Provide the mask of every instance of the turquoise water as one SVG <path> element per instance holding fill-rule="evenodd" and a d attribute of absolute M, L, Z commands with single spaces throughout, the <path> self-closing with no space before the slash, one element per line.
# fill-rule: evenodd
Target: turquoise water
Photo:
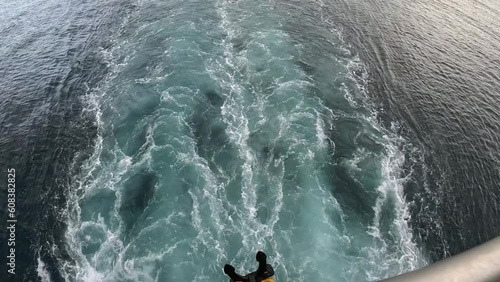
<path fill-rule="evenodd" d="M 67 281 L 227 281 L 221 266 L 231 262 L 241 274 L 256 269 L 255 251 L 264 250 L 275 269 L 277 281 L 373 281 L 420 267 L 428 263 L 407 225 L 411 218 L 402 188 L 412 171 L 403 168 L 413 149 L 397 132 L 397 124 L 386 128 L 380 125 L 366 89 L 367 71 L 363 63 L 342 39 L 342 33 L 323 17 L 323 2 L 317 1 L 285 2 L 256 0 L 224 1 L 150 1 L 139 2 L 125 20 L 111 47 L 100 49 L 111 70 L 99 85 L 84 95 L 85 113 L 95 116 L 97 131 L 93 153 L 78 171 L 68 193 L 66 244 L 72 261 L 62 261 L 61 273 Z"/>

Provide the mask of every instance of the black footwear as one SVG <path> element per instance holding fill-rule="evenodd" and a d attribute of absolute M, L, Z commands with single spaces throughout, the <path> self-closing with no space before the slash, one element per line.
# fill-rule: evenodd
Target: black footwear
<path fill-rule="evenodd" d="M 228 264 L 227 263 L 224 267 L 224 273 L 228 275 L 230 274 L 234 274 L 235 272 L 235 268 L 232 266 Z"/>
<path fill-rule="evenodd" d="M 259 262 L 263 261 L 264 262 L 266 261 L 267 257 L 265 253 L 260 251 L 258 251 L 256 255 L 256 260 Z"/>

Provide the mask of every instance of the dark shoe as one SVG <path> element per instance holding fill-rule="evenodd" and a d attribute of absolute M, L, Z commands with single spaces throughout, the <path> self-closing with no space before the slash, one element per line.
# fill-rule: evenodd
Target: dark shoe
<path fill-rule="evenodd" d="M 234 274 L 235 272 L 235 268 L 232 266 L 228 264 L 227 263 L 224 267 L 224 273 L 227 274 Z"/>
<path fill-rule="evenodd" d="M 267 258 L 266 254 L 264 252 L 258 251 L 256 255 L 256 260 L 259 262 L 265 262 Z"/>

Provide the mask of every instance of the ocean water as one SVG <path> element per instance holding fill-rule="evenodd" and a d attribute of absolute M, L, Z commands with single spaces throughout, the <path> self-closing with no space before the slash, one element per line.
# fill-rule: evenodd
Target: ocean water
<path fill-rule="evenodd" d="M 279 281 L 375 281 L 409 271 L 475 246 L 499 234 L 498 171 L 500 62 L 500 8 L 495 1 L 407 1 L 314 0 L 296 1 L 268 0 L 217 0 L 59 1 L 12 1 L 0 8 L 1 168 L 17 168 L 17 274 L 8 281 L 228 281 L 221 268 L 231 262 L 241 274 L 256 269 L 255 252 L 265 250 Z M 7 254 L 7 246 L 2 243 L 1 252 Z"/>

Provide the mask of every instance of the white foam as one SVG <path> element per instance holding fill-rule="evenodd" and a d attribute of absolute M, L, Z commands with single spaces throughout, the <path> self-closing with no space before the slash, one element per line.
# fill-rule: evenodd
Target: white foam
<path fill-rule="evenodd" d="M 108 74 L 96 88 L 88 89 L 89 93 L 82 97 L 82 103 L 86 106 L 83 110 L 83 115 L 93 115 L 97 129 L 97 136 L 94 142 L 93 154 L 82 164 L 80 176 L 75 177 L 73 185 L 68 189 L 66 209 L 63 214 L 66 218 L 67 230 L 65 235 L 67 250 L 75 261 L 74 263 L 67 261 L 59 261 L 62 266 L 59 270 L 65 281 L 104 281 L 109 272 L 101 272 L 96 269 L 96 264 L 99 264 L 98 256 L 106 257 L 105 250 L 109 250 L 113 253 L 119 253 L 123 246 L 116 231 L 111 230 L 100 215 L 97 221 L 83 221 L 81 216 L 82 210 L 81 204 L 85 199 L 100 190 L 109 190 L 115 192 L 116 185 L 132 165 L 132 158 L 124 155 L 116 146 L 112 152 L 114 160 L 110 167 L 106 167 L 102 160 L 105 147 L 106 126 L 103 117 L 103 113 L 109 106 L 107 96 L 110 84 L 127 64 L 130 58 L 125 58 L 122 64 L 118 64 L 115 52 L 122 47 L 117 45 L 113 48 L 100 50 L 110 70 Z M 87 226 L 94 226 L 106 235 L 106 241 L 102 243 L 101 247 L 90 262 L 86 257 L 82 252 L 83 243 L 79 236 Z M 118 214 L 118 208 L 115 204 L 114 211 L 115 215 Z M 39 268 L 44 263 L 39 260 Z M 115 217 L 111 220 L 119 220 L 119 217 Z M 82 239 L 91 239 L 88 235 Z M 122 223 L 120 222 L 117 229 L 119 230 Z M 126 22 L 130 14 L 123 20 Z M 108 260 L 114 256 L 109 256 Z"/>
<path fill-rule="evenodd" d="M 275 118 L 265 116 L 267 99 L 274 95 L 285 95 L 288 89 L 304 88 L 310 85 L 304 73 L 297 72 L 300 79 L 276 78 L 273 86 L 275 90 L 268 98 L 255 92 L 257 103 L 250 107 L 245 99 L 245 84 L 251 83 L 250 78 L 241 74 L 240 70 L 249 69 L 251 63 L 247 60 L 245 51 L 236 54 L 230 41 L 241 35 L 236 25 L 230 21 L 225 1 L 221 0 L 218 4 L 218 13 L 222 20 L 221 27 L 228 35 L 220 42 L 224 55 L 206 61 L 206 67 L 211 77 L 222 85 L 225 102 L 221 110 L 227 133 L 231 142 L 237 149 L 243 163 L 242 170 L 243 177 L 241 198 L 244 209 L 238 210 L 230 205 L 228 209 L 236 210 L 236 218 L 242 222 L 234 222 L 223 207 L 220 195 L 225 186 L 210 169 L 208 162 L 197 154 L 195 141 L 191 135 L 177 139 L 178 144 L 185 147 L 184 153 L 177 154 L 178 166 L 194 167 L 206 183 L 187 191 L 192 200 L 191 223 L 198 234 L 194 248 L 203 245 L 217 253 L 218 262 L 225 257 L 223 234 L 227 229 L 227 224 L 231 225 L 232 230 L 241 234 L 244 248 L 237 253 L 241 256 L 247 257 L 248 251 L 265 245 L 267 239 L 274 250 L 280 250 L 276 237 L 286 240 L 286 229 L 275 235 L 275 226 L 279 221 L 283 206 L 284 159 L 288 156 L 282 156 L 266 165 L 281 169 L 272 177 L 267 178 L 273 189 L 271 197 L 276 200 L 267 223 L 263 224 L 256 219 L 258 205 L 256 179 L 262 171 L 258 166 L 257 155 L 248 143 L 252 126 L 251 111 L 255 110 L 260 117 L 259 124 L 276 121 L 275 141 L 290 138 L 288 134 L 293 128 L 293 123 L 305 119 L 312 121 L 311 138 L 290 140 L 291 150 L 305 148 L 309 145 L 308 140 L 316 143 L 319 148 L 306 150 L 303 157 L 311 161 L 316 157 L 326 157 L 327 141 L 325 123 L 332 124 L 313 108 L 309 108 L 303 100 L 298 101 L 293 113 L 281 113 Z M 135 240 L 126 245 L 119 238 L 123 229 L 118 212 L 121 196 L 120 191 L 116 191 L 117 184 L 126 172 L 144 163 L 151 167 L 152 151 L 160 148 L 155 144 L 153 136 L 158 124 L 147 124 L 146 142 L 140 149 L 142 158 L 135 163 L 116 147 L 111 150 L 114 165 L 103 169 L 102 155 L 104 150 L 105 126 L 102 119 L 103 109 L 106 105 L 106 90 L 105 86 L 88 97 L 88 111 L 95 113 L 98 130 L 94 153 L 84 165 L 83 174 L 68 202 L 69 220 L 67 238 L 77 267 L 68 265 L 65 269 L 66 280 L 101 281 L 119 280 L 146 281 L 157 281 L 159 277 L 153 277 L 154 270 L 148 266 L 142 267 L 144 262 L 162 258 L 164 254 L 172 253 L 182 241 L 160 248 L 159 252 L 142 258 L 126 258 L 125 254 Z M 399 238 L 398 244 L 403 256 L 394 259 L 379 243 L 369 251 L 374 261 L 392 263 L 400 259 L 402 265 L 412 264 L 420 255 L 411 237 L 411 231 L 404 219 L 409 216 L 403 192 L 404 179 L 399 176 L 405 157 L 398 148 L 401 141 L 389 131 L 384 141 L 388 155 L 381 161 L 384 183 L 378 187 L 379 197 L 374 208 L 375 216 L 369 233 L 377 240 L 384 240 L 380 233 L 380 215 L 382 206 L 389 199 L 394 199 L 396 206 L 395 229 Z M 107 226 L 103 221 L 93 222 L 81 222 L 80 200 L 99 189 L 108 189 L 115 192 L 118 199 L 114 208 L 114 223 L 119 225 Z M 321 206 L 321 220 L 332 234 L 338 235 L 347 246 L 352 239 L 339 233 L 329 214 L 338 213 L 345 227 L 346 223 L 345 216 L 337 200 L 316 175 L 316 184 Z M 106 240 L 93 258 L 89 261 L 81 252 L 82 244 L 77 236 L 87 224 L 94 224 L 106 233 Z M 190 91 L 192 97 L 198 95 L 191 88 L 169 87 L 160 97 L 162 104 L 190 108 L 174 91 Z M 301 274 L 309 262 L 305 261 L 302 269 L 294 269 L 286 263 L 279 251 L 272 262 L 280 268 L 280 277 L 288 277 L 288 272 Z M 143 84 L 165 82 L 171 74 L 163 76 L 152 76 L 139 79 L 135 82 Z M 346 98 L 353 107 L 364 107 L 363 99 L 349 92 L 346 87 Z M 174 217 L 172 212 L 164 222 L 157 221 L 140 231 L 139 237 L 161 224 L 167 224 Z M 190 128 L 181 113 L 172 113 L 180 128 Z M 359 116 L 379 132 L 385 132 L 372 117 Z M 383 265 L 375 271 L 367 270 L 370 277 L 382 277 L 385 269 Z M 260 46 L 267 56 L 271 56 L 271 49 L 253 38 L 251 43 Z M 356 56 L 346 68 L 348 74 L 359 65 Z M 351 164 L 354 169 L 361 160 L 363 152 L 359 152 Z M 323 249 L 330 247 L 328 238 L 321 242 Z M 322 257 L 327 257 L 320 247 L 314 250 Z M 99 269 L 103 261 L 110 265 L 106 270 Z M 115 72 L 124 67 L 126 63 L 115 66 Z M 362 96 L 365 91 L 364 86 L 358 86 Z M 263 31 L 255 37 L 267 36 Z M 302 281 L 304 277 L 297 277 L 296 281 Z M 333 114 L 329 109 L 329 120 Z M 207 214 L 206 202 L 210 210 Z M 208 223 L 204 216 L 211 219 Z M 285 61 L 290 58 L 278 58 Z"/>
<path fill-rule="evenodd" d="M 52 282 L 50 274 L 46 268 L 45 264 L 41 259 L 39 255 L 37 259 L 38 263 L 37 270 L 37 274 L 41 281 L 42 282 Z"/>
<path fill-rule="evenodd" d="M 325 125 L 319 113 L 315 113 L 317 114 L 316 123 L 316 134 L 318 146 L 319 148 L 326 149 L 327 147 L 327 140 L 328 138 L 325 133 L 324 130 Z"/>
<path fill-rule="evenodd" d="M 246 116 L 247 110 L 244 108 L 243 97 L 244 90 L 237 78 L 238 69 L 243 68 L 249 63 L 244 56 L 236 56 L 232 47 L 231 40 L 235 39 L 238 34 L 238 30 L 233 28 L 233 24 L 230 22 L 224 1 L 217 4 L 217 10 L 221 19 L 221 23 L 220 27 L 227 33 L 227 37 L 221 41 L 221 46 L 224 51 L 225 58 L 220 61 L 214 66 L 208 66 L 209 73 L 226 88 L 227 93 L 225 102 L 221 109 L 223 120 L 226 125 L 226 132 L 231 141 L 238 149 L 240 157 L 244 162 L 242 169 L 242 188 L 241 197 L 246 213 L 245 218 L 246 224 L 242 225 L 243 244 L 246 249 L 252 248 L 257 236 L 254 230 L 262 230 L 263 228 L 255 218 L 257 209 L 257 200 L 256 187 L 253 180 L 253 168 L 256 158 L 253 152 L 247 144 L 250 132 L 249 127 L 249 122 Z M 221 73 L 226 75 L 227 79 L 220 77 Z"/>
<path fill-rule="evenodd" d="M 185 165 L 193 165 L 198 169 L 206 182 L 201 189 L 190 189 L 188 192 L 193 202 L 193 205 L 191 213 L 192 217 L 193 225 L 199 234 L 197 239 L 201 241 L 207 247 L 218 252 L 218 257 L 221 258 L 225 256 L 225 254 L 221 247 L 218 239 L 220 239 L 224 226 L 223 222 L 227 222 L 229 217 L 222 204 L 222 200 L 219 198 L 221 186 L 217 181 L 206 160 L 197 154 L 195 142 L 192 138 L 189 143 L 190 147 L 188 154 L 178 154 L 179 160 Z M 200 213 L 200 201 L 204 202 L 208 201 L 210 209 L 211 217 L 210 215 L 211 222 L 207 222 L 202 219 Z M 217 229 L 215 234 L 211 234 L 207 225 L 214 225 Z"/>

